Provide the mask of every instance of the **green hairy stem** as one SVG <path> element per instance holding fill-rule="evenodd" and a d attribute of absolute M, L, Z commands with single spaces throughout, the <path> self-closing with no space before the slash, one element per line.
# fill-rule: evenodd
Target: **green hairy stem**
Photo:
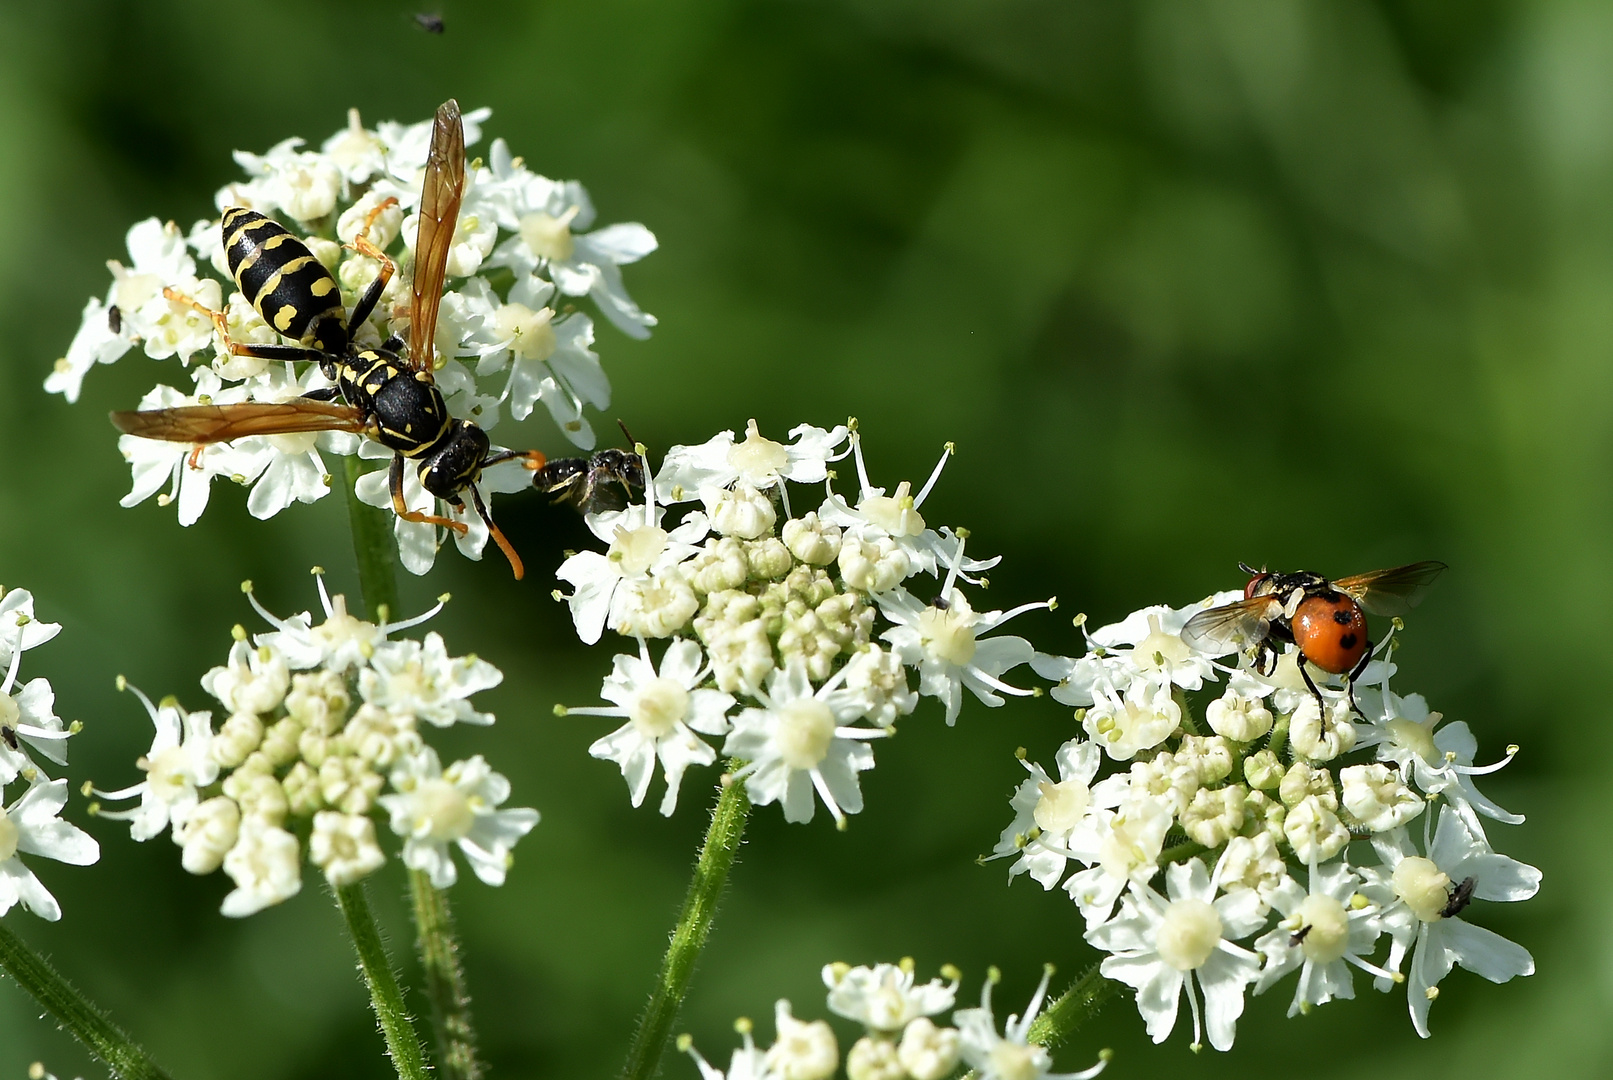
<path fill-rule="evenodd" d="M 426 873 L 410 870 L 411 909 L 416 929 L 416 944 L 430 1000 L 439 1071 L 450 1080 L 479 1080 L 484 1071 L 476 1055 L 476 1041 L 470 1010 L 470 1001 L 460 957 L 461 953 L 446 893 L 433 887 Z M 392 513 L 364 504 L 356 498 L 354 484 L 366 469 L 357 457 L 346 459 L 348 505 L 354 549 L 368 617 L 381 622 L 383 609 L 390 617 L 399 615 Z M 411 1027 L 409 1036 L 419 1043 Z"/>
<path fill-rule="evenodd" d="M 409 873 L 413 913 L 417 934 L 417 947 L 432 1008 L 439 1072 L 452 1080 L 481 1080 L 484 1070 L 476 1055 L 476 1039 L 470 1011 L 470 1001 L 446 892 L 432 887 L 428 873 L 412 869 Z"/>
<path fill-rule="evenodd" d="M 1056 1047 L 1087 1021 L 1093 1018 L 1104 1004 L 1120 990 L 1122 984 L 1101 976 L 1098 965 L 1093 965 L 1033 1021 L 1028 1032 L 1028 1041 L 1051 1049 Z"/>
<path fill-rule="evenodd" d="M 0 919 L 0 966 L 58 1022 L 108 1067 L 113 1076 L 125 1080 L 168 1080 L 168 1074 L 157 1065 L 144 1050 L 110 1020 L 108 1016 L 72 986 L 43 959 L 12 933 Z"/>
<path fill-rule="evenodd" d="M 622 1074 L 623 1080 L 646 1080 L 655 1075 L 686 993 L 695 964 L 708 938 L 722 891 L 738 852 L 751 807 L 742 782 L 724 783 L 712 813 L 712 818 L 650 1000 L 641 1017 Z M 730 760 L 728 767 L 730 775 L 742 763 Z"/>
<path fill-rule="evenodd" d="M 361 883 L 335 889 L 336 898 L 358 956 L 361 970 L 371 995 L 372 1005 L 386 1042 L 387 1050 L 400 1080 L 427 1080 L 428 1073 L 421 1044 L 410 1018 L 378 928 L 371 911 Z"/>

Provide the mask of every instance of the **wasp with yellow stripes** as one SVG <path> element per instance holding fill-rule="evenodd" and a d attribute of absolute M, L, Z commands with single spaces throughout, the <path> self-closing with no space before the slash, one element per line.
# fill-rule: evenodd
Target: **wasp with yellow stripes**
<path fill-rule="evenodd" d="M 334 278 L 303 242 L 275 221 L 244 207 L 227 208 L 221 222 L 226 259 L 237 286 L 270 327 L 296 344 L 250 344 L 231 341 L 224 316 L 172 291 L 169 299 L 191 303 L 211 316 L 230 354 L 273 360 L 315 362 L 334 385 L 288 401 L 189 406 L 111 414 L 116 428 L 139 437 L 200 445 L 258 435 L 322 431 L 357 432 L 394 451 L 388 478 L 393 507 L 402 519 L 467 532 L 463 522 L 409 509 L 404 498 L 405 460 L 415 461 L 420 482 L 428 493 L 462 509 L 465 491 L 519 579 L 524 575 L 521 560 L 490 516 L 476 484 L 485 467 L 515 458 L 536 472 L 545 466 L 544 455 L 536 451 L 492 453 L 488 435 L 474 423 L 451 416 L 433 377 L 433 344 L 447 261 L 465 188 L 464 136 L 459 106 L 451 99 L 436 111 L 421 198 L 406 359 L 401 339 L 390 338 L 377 349 L 358 349 L 353 334 L 370 316 L 397 267 L 367 236 L 384 203 L 372 211 L 350 248 L 377 261 L 381 270 L 348 313 Z"/>

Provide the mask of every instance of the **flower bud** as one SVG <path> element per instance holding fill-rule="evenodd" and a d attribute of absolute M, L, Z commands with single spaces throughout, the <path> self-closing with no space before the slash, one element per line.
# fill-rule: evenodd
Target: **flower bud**
<path fill-rule="evenodd" d="M 910 1022 L 904 1031 L 897 1051 L 900 1064 L 914 1080 L 942 1080 L 955 1070 L 959 1056 L 959 1032 L 951 1027 L 937 1027 L 928 1017 L 919 1017 Z"/>
<path fill-rule="evenodd" d="M 702 489 L 700 494 L 713 528 L 721 534 L 742 539 L 756 539 L 766 534 L 772 529 L 776 519 L 776 513 L 770 497 L 741 481 L 732 489 Z"/>
<path fill-rule="evenodd" d="M 1274 718 L 1261 699 L 1245 697 L 1230 689 L 1221 697 L 1210 703 L 1205 710 L 1206 723 L 1218 734 L 1235 742 L 1249 742 L 1263 737 L 1271 730 Z"/>
<path fill-rule="evenodd" d="M 1277 755 L 1271 749 L 1264 749 L 1249 756 L 1244 762 L 1244 776 L 1251 787 L 1260 790 L 1270 790 L 1278 787 L 1284 777 L 1285 769 Z"/>
<path fill-rule="evenodd" d="M 908 1074 L 899 1059 L 896 1045 L 888 1040 L 864 1036 L 853 1045 L 846 1058 L 846 1073 L 848 1080 L 902 1080 Z"/>
<path fill-rule="evenodd" d="M 842 534 L 840 527 L 822 522 L 816 512 L 810 512 L 802 518 L 787 520 L 782 530 L 783 541 L 797 560 L 815 566 L 825 566 L 837 559 L 841 550 Z"/>

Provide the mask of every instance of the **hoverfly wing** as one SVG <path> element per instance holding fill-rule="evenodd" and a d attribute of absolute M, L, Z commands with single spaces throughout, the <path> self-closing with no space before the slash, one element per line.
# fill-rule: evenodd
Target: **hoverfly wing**
<path fill-rule="evenodd" d="M 413 273 L 409 352 L 409 361 L 416 371 L 433 371 L 433 345 L 448 256 L 451 249 L 465 187 L 464 132 L 458 103 L 452 98 L 437 109 L 423 184 Z"/>
<path fill-rule="evenodd" d="M 1250 648 L 1267 637 L 1271 620 L 1282 608 L 1272 597 L 1263 595 L 1245 599 L 1203 611 L 1191 617 L 1182 628 L 1180 636 L 1189 646 L 1208 655 L 1217 656 Z"/>
<path fill-rule="evenodd" d="M 110 414 L 113 425 L 121 431 L 141 438 L 196 444 L 223 442 L 248 436 L 326 431 L 362 432 L 364 428 L 359 411 L 351 406 L 300 398 L 282 402 L 247 402 L 231 404 L 185 406 L 155 410 L 114 412 Z"/>
<path fill-rule="evenodd" d="M 1420 602 L 1428 587 L 1448 565 L 1438 561 L 1423 561 L 1394 568 L 1346 577 L 1333 582 L 1334 587 L 1352 597 L 1369 613 L 1382 616 L 1403 615 Z"/>

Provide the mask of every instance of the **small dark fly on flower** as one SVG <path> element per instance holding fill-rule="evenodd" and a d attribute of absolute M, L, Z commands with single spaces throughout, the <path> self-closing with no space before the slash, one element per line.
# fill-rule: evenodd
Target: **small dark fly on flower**
<path fill-rule="evenodd" d="M 1441 918 L 1451 918 L 1461 913 L 1472 901 L 1476 888 L 1477 883 L 1476 878 L 1469 876 L 1459 883 L 1451 891 L 1449 901 L 1440 913 Z"/>
<path fill-rule="evenodd" d="M 1373 654 L 1364 612 L 1387 617 L 1402 615 L 1420 602 L 1427 588 L 1447 566 L 1443 562 L 1425 561 L 1333 580 L 1311 571 L 1276 573 L 1239 564 L 1250 577 L 1242 600 L 1200 612 L 1188 620 L 1181 631 L 1182 640 L 1210 656 L 1238 652 L 1251 654 L 1256 671 L 1267 676 L 1274 670 L 1278 657 L 1272 641 L 1296 645 L 1299 671 L 1320 705 L 1323 698 L 1306 668 L 1307 663 L 1325 672 L 1357 679 Z"/>
<path fill-rule="evenodd" d="M 115 304 L 108 306 L 107 313 L 108 328 L 114 334 L 121 334 L 122 330 L 122 314 L 120 308 Z"/>

